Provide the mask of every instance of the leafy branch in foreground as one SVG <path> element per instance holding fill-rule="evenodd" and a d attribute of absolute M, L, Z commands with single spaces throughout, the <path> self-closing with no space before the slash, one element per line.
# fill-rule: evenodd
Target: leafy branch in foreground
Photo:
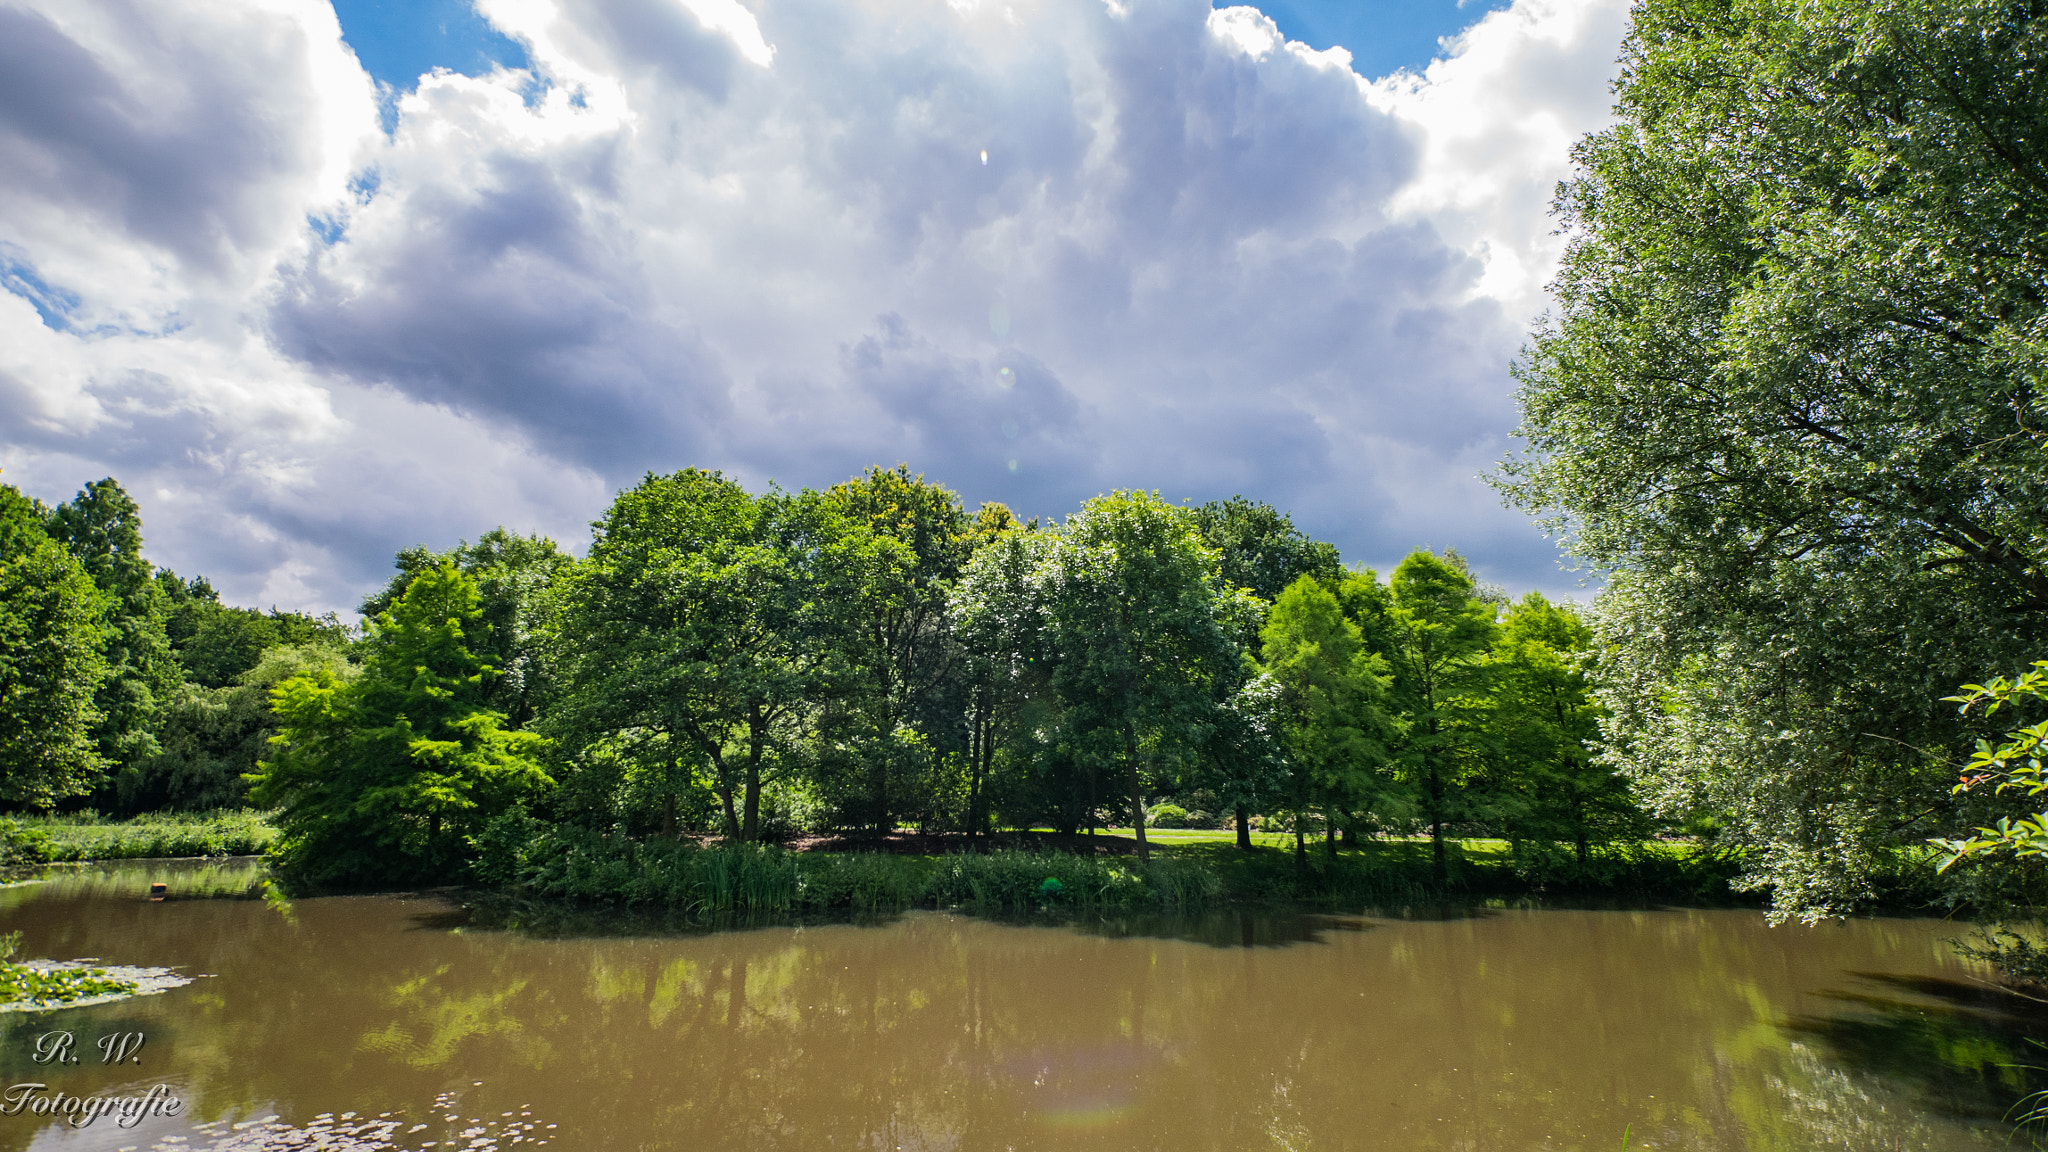
<path fill-rule="evenodd" d="M 1998 746 L 1981 738 L 1953 793 L 1960 794 L 1990 783 L 1995 793 L 2022 792 L 2030 799 L 2048 790 L 2048 775 L 2044 775 L 2042 760 L 2044 747 L 2048 747 L 2048 720 L 2012 730 Z M 1938 866 L 1942 872 L 1961 861 L 2009 853 L 2020 858 L 2048 858 L 2048 811 L 2018 818 L 2001 817 L 1993 827 L 1979 827 L 1973 837 L 1954 839 L 1934 839 L 1930 842 L 1947 853 Z M 2032 670 L 2013 680 L 1999 676 L 1987 684 L 1965 684 L 1961 695 L 1944 698 L 1960 704 L 1964 713 L 1977 703 L 1987 703 L 1983 714 L 1988 717 L 2006 705 L 2025 699 L 2048 699 L 2048 660 L 2034 662 Z"/>

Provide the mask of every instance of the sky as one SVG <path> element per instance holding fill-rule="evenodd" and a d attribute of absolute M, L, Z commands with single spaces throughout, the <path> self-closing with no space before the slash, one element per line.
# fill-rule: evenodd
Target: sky
<path fill-rule="evenodd" d="M 1492 583 L 1583 596 L 1549 540 L 1481 480 L 1514 445 L 1513 360 L 1544 304 L 1560 244 L 1546 210 L 1574 140 L 1608 123 L 1624 0 L 1285 2 L 1221 8 L 1186 0 L 341 0 L 0 0 L 0 479 L 53 503 L 110 474 L 140 502 L 150 558 L 185 575 L 205 574 L 230 602 L 348 614 L 407 544 L 445 548 L 499 524 L 580 547 L 612 494 L 650 472 L 715 467 L 751 486 L 822 486 L 899 461 L 979 502 L 1055 517 L 1112 488 L 1151 488 L 1178 502 L 1242 494 L 1288 510 L 1303 529 L 1383 572 L 1414 546 L 1455 547 Z"/>

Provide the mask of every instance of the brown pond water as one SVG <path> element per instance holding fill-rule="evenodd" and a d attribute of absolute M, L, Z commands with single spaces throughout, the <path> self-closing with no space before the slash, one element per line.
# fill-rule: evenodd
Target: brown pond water
<path fill-rule="evenodd" d="M 0 1084 L 43 1082 L 71 1096 L 138 1095 L 161 1083 L 186 1112 L 123 1129 L 105 1117 L 82 1129 L 24 1111 L 0 1115 L 0 1150 L 306 1147 L 630 1149 L 1620 1149 L 1727 1149 L 1932 1149 L 2013 1147 L 1997 1117 L 2027 1086 L 2015 1069 L 2037 1024 L 1979 985 L 1943 942 L 1958 926 L 1898 918 L 1773 930 L 1752 910 L 1475 910 L 1432 917 L 1317 918 L 1232 910 L 1187 920 L 1133 917 L 1076 926 L 1028 926 L 926 911 L 871 924 L 788 925 L 664 935 L 591 920 L 509 931 L 431 896 L 301 899 L 286 913 L 257 900 L 143 900 L 145 886 L 191 866 L 137 863 L 0 890 L 0 928 L 25 931 L 24 955 L 172 966 L 211 976 L 157 996 L 86 1008 L 0 1016 Z M 70 1030 L 81 1062 L 54 1068 L 30 1060 L 37 1036 Z M 122 1032 L 146 1037 L 131 1061 L 105 1066 L 95 1041 Z"/>

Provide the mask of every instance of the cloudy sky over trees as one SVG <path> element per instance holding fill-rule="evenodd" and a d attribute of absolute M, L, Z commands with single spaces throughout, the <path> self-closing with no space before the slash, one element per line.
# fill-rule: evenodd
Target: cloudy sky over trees
<path fill-rule="evenodd" d="M 1617 0 L 1535 0 L 1463 9 L 1436 57 L 1383 76 L 1389 53 L 1293 42 L 1260 10 L 1174 0 L 479 0 L 477 9 L 513 59 L 408 80 L 374 76 L 325 0 L 0 0 L 0 465 L 5 481 L 52 502 L 112 474 L 142 503 L 152 560 L 211 578 L 229 600 L 348 610 L 411 542 L 442 548 L 499 523 L 581 545 L 586 523 L 647 470 L 719 467 L 748 485 L 823 486 L 898 460 L 978 501 L 1055 514 L 1117 486 L 1199 501 L 1241 492 L 1292 511 L 1303 529 L 1384 570 L 1415 545 L 1457 546 L 1493 581 L 1569 591 L 1551 544 L 1477 478 L 1513 446 L 1512 360 L 1538 313 L 1559 245 L 1546 209 L 1574 138 L 1604 123 L 1626 7 Z M 1317 20 L 1299 5 L 1278 13 L 1298 35 Z"/>

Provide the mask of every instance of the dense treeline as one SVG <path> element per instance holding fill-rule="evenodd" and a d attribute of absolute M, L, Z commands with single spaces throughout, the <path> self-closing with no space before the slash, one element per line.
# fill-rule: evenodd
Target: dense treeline
<path fill-rule="evenodd" d="M 241 803 L 249 773 L 276 730 L 269 688 L 311 667 L 345 665 L 352 634 L 335 618 L 227 606 L 203 577 L 187 580 L 142 558 L 142 523 L 135 503 L 112 479 L 89 483 L 73 500 L 52 508 L 0 484 L 0 803 L 37 810 L 80 799 L 106 812 L 219 808 Z"/>
<path fill-rule="evenodd" d="M 1353 569 L 1271 507 L 1239 498 L 1188 509 L 1135 491 L 1095 498 L 1059 525 L 1020 520 L 998 503 L 969 514 L 955 494 L 902 468 L 873 470 L 826 491 L 752 493 L 713 471 L 652 476 L 614 500 L 579 560 L 547 540 L 495 530 L 445 553 L 406 549 L 389 584 L 366 601 L 360 635 L 327 620 L 221 606 L 207 585 L 148 567 L 133 504 L 108 480 L 54 511 L 7 491 L 19 542 L 6 545 L 8 573 L 63 572 L 8 587 L 8 621 L 61 606 L 70 629 L 45 630 L 47 699 L 9 691 L 7 801 L 43 808 L 76 797 L 119 810 L 249 803 L 278 808 L 284 856 L 311 879 L 368 884 L 463 875 L 486 852 L 551 828 L 658 842 L 700 832 L 757 841 L 815 830 L 873 836 L 904 828 L 982 838 L 1004 828 L 1129 828 L 1144 851 L 1146 826 L 1233 826 L 1245 847 L 1255 826 L 1292 831 L 1299 861 L 1364 837 L 1426 833 L 1440 873 L 1446 836 L 1508 836 L 1532 867 L 1570 870 L 1602 845 L 1647 829 L 1620 782 L 1586 751 L 1598 719 L 1585 669 L 1590 632 L 1572 609 L 1480 586 L 1457 554 L 1413 553 L 1387 578 Z"/>

